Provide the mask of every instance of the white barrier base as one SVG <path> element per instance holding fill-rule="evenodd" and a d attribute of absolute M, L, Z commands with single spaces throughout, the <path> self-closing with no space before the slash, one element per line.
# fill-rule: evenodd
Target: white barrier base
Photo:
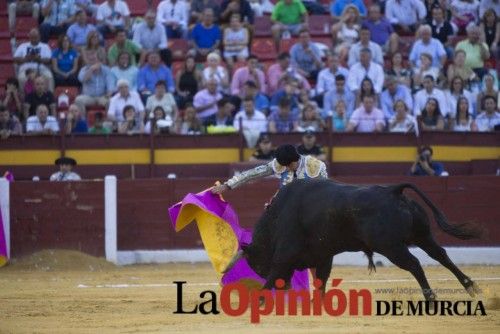
<path fill-rule="evenodd" d="M 126 265 L 142 263 L 164 263 L 187 262 L 193 263 L 198 262 L 208 262 L 209 260 L 206 251 L 201 249 L 187 249 L 183 250 L 153 250 L 117 251 L 117 264 L 122 265 Z M 458 265 L 500 265 L 500 247 L 445 247 L 446 251 L 453 262 Z M 343 265 L 366 266 L 368 262 L 366 257 L 363 252 L 347 252 L 335 256 L 333 261 L 334 265 Z M 439 263 L 432 259 L 422 250 L 418 248 L 410 248 L 411 253 L 417 257 L 422 265 L 438 265 Z M 384 265 L 394 265 L 386 258 L 380 254 L 374 253 L 374 259 L 375 263 L 380 262 Z"/>

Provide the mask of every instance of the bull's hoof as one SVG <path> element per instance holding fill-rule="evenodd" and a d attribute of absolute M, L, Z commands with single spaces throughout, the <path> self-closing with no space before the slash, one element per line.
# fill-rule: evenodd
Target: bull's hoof
<path fill-rule="evenodd" d="M 474 282 L 472 282 L 472 284 L 466 288 L 466 290 L 470 296 L 474 298 L 477 294 L 481 293 L 481 290 L 478 285 Z"/>

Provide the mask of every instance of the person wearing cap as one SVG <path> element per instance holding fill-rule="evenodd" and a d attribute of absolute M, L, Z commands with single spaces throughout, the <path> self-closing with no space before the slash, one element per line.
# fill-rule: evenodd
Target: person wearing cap
<path fill-rule="evenodd" d="M 124 121 L 123 113 L 124 107 L 130 105 L 134 107 L 136 114 L 137 112 L 143 121 L 144 117 L 145 109 L 140 96 L 136 91 L 130 89 L 130 85 L 128 81 L 123 79 L 119 79 L 117 83 L 117 87 L 118 91 L 110 100 L 107 116 L 110 121 Z"/>
<path fill-rule="evenodd" d="M 255 162 L 260 161 L 271 161 L 275 156 L 276 151 L 273 147 L 272 143 L 268 135 L 266 134 L 262 134 L 258 140 L 257 143 L 257 148 L 250 158 L 249 161 Z"/>
<path fill-rule="evenodd" d="M 62 157 L 55 160 L 55 164 L 59 167 L 59 171 L 51 175 L 50 181 L 78 181 L 82 178 L 76 173 L 72 171 L 73 167 L 77 164 L 75 159 L 68 157 Z"/>
<path fill-rule="evenodd" d="M 310 179 L 319 178 L 328 179 L 327 169 L 325 163 L 312 156 L 300 155 L 294 145 L 286 144 L 278 147 L 276 151 L 275 158 L 271 161 L 265 164 L 243 172 L 234 176 L 222 184 L 214 186 L 211 191 L 216 194 L 220 194 L 225 191 L 234 189 L 252 180 L 273 175 L 280 179 L 280 187 L 287 185 L 296 179 Z"/>
<path fill-rule="evenodd" d="M 324 161 L 326 160 L 326 155 L 323 151 L 323 148 L 317 144 L 316 135 L 313 129 L 307 129 L 304 133 L 302 137 L 302 142 L 297 148 L 298 154 L 305 156 L 312 156 L 319 160 Z"/>

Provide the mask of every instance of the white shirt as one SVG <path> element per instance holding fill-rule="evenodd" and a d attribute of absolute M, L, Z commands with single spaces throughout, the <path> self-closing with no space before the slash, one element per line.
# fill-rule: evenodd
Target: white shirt
<path fill-rule="evenodd" d="M 139 94 L 135 91 L 130 90 L 127 98 L 122 97 L 120 93 L 115 94 L 110 100 L 107 116 L 113 118 L 118 121 L 124 121 L 123 111 L 124 107 L 128 105 L 132 105 L 135 109 L 136 113 L 144 113 L 144 106 L 141 99 Z"/>
<path fill-rule="evenodd" d="M 158 5 L 157 14 L 157 22 L 164 24 L 167 22 L 175 22 L 182 26 L 183 30 L 187 28 L 188 18 L 188 14 L 189 10 L 184 0 L 177 0 L 174 5 L 170 0 L 164 0 Z"/>
<path fill-rule="evenodd" d="M 445 93 L 446 98 L 448 103 L 448 112 L 451 118 L 456 116 L 458 97 L 452 94 L 451 94 L 450 90 L 446 90 Z M 471 115 L 475 115 L 475 112 L 473 104 L 474 99 L 473 95 L 470 91 L 466 90 L 464 90 L 462 95 L 468 100 L 469 109 L 469 114 Z"/>
<path fill-rule="evenodd" d="M 53 56 L 50 48 L 47 44 L 40 42 L 36 45 L 32 45 L 31 42 L 26 42 L 19 45 L 15 51 L 14 58 L 25 58 L 27 55 L 32 53 L 40 55 L 42 59 L 49 59 Z M 36 69 L 40 66 L 45 67 L 45 65 L 34 62 L 28 62 L 22 64 L 19 68 L 19 73 L 24 72 L 28 69 Z"/>
<path fill-rule="evenodd" d="M 419 116 L 424 108 L 429 98 L 435 98 L 438 102 L 439 108 L 443 117 L 447 116 L 449 112 L 448 108 L 449 106 L 445 95 L 443 91 L 434 87 L 430 94 L 424 89 L 419 90 L 414 97 L 414 116 Z"/>
<path fill-rule="evenodd" d="M 409 116 L 408 113 L 403 121 L 399 121 L 394 127 L 390 127 L 396 119 L 396 115 L 393 116 L 389 121 L 390 126 L 389 127 L 389 131 L 392 132 L 400 132 L 402 133 L 413 132 L 415 128 L 415 124 L 416 122 L 414 117 L 410 115 Z"/>
<path fill-rule="evenodd" d="M 47 119 L 43 126 L 39 120 L 38 116 L 34 115 L 29 117 L 28 118 L 26 122 L 26 131 L 27 133 L 32 132 L 41 132 L 45 130 L 49 130 L 49 129 L 53 132 L 58 132 L 59 130 L 59 125 L 57 119 L 53 116 L 47 116 Z"/>
<path fill-rule="evenodd" d="M 457 0 L 452 0 L 450 4 L 448 5 L 452 8 L 455 9 L 458 14 L 462 16 L 466 14 L 471 14 L 474 16 L 474 20 L 477 20 L 478 18 L 479 2 L 476 0 L 472 1 L 471 3 L 463 1 Z"/>
<path fill-rule="evenodd" d="M 417 21 L 422 20 L 426 17 L 427 11 L 423 1 L 419 0 L 387 0 L 385 8 L 385 14 L 388 21 L 392 24 L 399 24 L 407 26 L 414 25 Z"/>
<path fill-rule="evenodd" d="M 384 82 L 384 72 L 382 66 L 372 61 L 367 71 L 360 62 L 356 63 L 350 68 L 347 80 L 347 86 L 352 90 L 359 90 L 362 80 L 367 76 L 373 82 L 375 92 L 379 94 L 382 90 Z"/>
<path fill-rule="evenodd" d="M 267 132 L 267 120 L 265 115 L 261 112 L 257 110 L 254 110 L 254 114 L 250 117 L 243 111 L 238 112 L 235 116 L 233 126 L 238 132 L 240 128 L 240 119 L 242 119 L 242 124 L 243 130 L 250 130 L 262 132 Z"/>
<path fill-rule="evenodd" d="M 365 48 L 371 49 L 372 60 L 376 63 L 383 65 L 384 63 L 382 48 L 376 43 L 369 41 L 369 45 L 367 47 L 358 42 L 351 46 L 349 51 L 348 58 L 348 66 L 351 67 L 356 63 L 360 61 L 360 51 Z"/>
<path fill-rule="evenodd" d="M 125 2 L 121 0 L 117 0 L 114 7 L 112 9 L 107 1 L 98 6 L 96 17 L 97 21 L 103 21 L 107 24 L 114 26 L 125 26 L 125 17 L 130 17 L 130 12 L 128 6 Z"/>
<path fill-rule="evenodd" d="M 485 112 L 481 112 L 476 119 L 476 123 L 478 127 L 478 130 L 482 132 L 492 131 L 494 130 L 494 126 L 500 124 L 500 112 L 496 112 L 490 116 Z"/>
<path fill-rule="evenodd" d="M 341 73 L 347 79 L 349 73 L 348 69 L 339 66 L 334 74 L 330 68 L 325 68 L 319 72 L 316 86 L 316 93 L 319 95 L 324 93 L 335 87 L 335 77 Z"/>
<path fill-rule="evenodd" d="M 73 172 L 63 173 L 59 171 L 55 173 L 50 176 L 50 181 L 77 181 L 81 180 L 81 177 L 77 174 Z"/>

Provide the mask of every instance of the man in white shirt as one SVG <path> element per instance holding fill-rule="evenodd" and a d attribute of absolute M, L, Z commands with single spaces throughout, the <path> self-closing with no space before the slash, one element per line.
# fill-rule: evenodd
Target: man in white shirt
<path fill-rule="evenodd" d="M 255 109 L 253 98 L 247 96 L 243 101 L 243 110 L 239 112 L 235 115 L 233 127 L 238 131 L 240 130 L 240 120 L 243 133 L 247 142 L 248 147 L 255 147 L 257 141 L 259 137 L 262 132 L 266 132 L 267 128 L 267 120 L 265 115 L 261 112 Z"/>
<path fill-rule="evenodd" d="M 98 29 L 103 36 L 109 33 L 114 33 L 117 28 L 122 28 L 126 30 L 126 31 L 130 31 L 130 12 L 127 3 L 121 0 L 108 0 L 98 6 L 96 17 L 98 25 Z"/>
<path fill-rule="evenodd" d="M 53 116 L 49 116 L 49 110 L 47 106 L 42 104 L 37 107 L 36 111 L 36 115 L 28 117 L 26 124 L 26 133 L 34 135 L 51 134 L 55 134 L 59 132 L 59 125 L 57 119 Z"/>
<path fill-rule="evenodd" d="M 117 87 L 118 91 L 110 100 L 107 116 L 110 121 L 115 121 L 122 122 L 124 119 L 123 111 L 125 106 L 131 105 L 140 116 L 140 120 L 144 120 L 145 110 L 140 95 L 136 91 L 130 90 L 129 82 L 123 79 L 119 79 L 117 83 Z"/>
<path fill-rule="evenodd" d="M 379 95 L 382 90 L 384 82 L 384 72 L 382 66 L 372 61 L 371 49 L 365 48 L 360 51 L 360 61 L 351 66 L 349 71 L 347 83 L 349 88 L 354 91 L 356 91 L 360 89 L 361 82 L 367 77 L 372 81 L 374 88 L 375 92 Z"/>
<path fill-rule="evenodd" d="M 168 47 L 168 41 L 166 32 L 164 26 L 157 21 L 157 13 L 153 10 L 148 10 L 145 15 L 145 21 L 141 23 L 134 29 L 133 42 L 140 46 L 145 51 L 160 51 L 160 56 L 165 65 L 170 67 L 172 61 L 171 58 L 171 53 Z"/>
<path fill-rule="evenodd" d="M 197 92 L 193 99 L 193 105 L 196 109 L 198 117 L 203 121 L 210 116 L 214 115 L 217 111 L 217 102 L 223 97 L 221 93 L 217 91 L 218 84 L 215 79 L 209 79 L 206 84 L 206 88 Z"/>
<path fill-rule="evenodd" d="M 384 115 L 381 109 L 375 108 L 375 100 L 374 96 L 369 95 L 365 95 L 363 98 L 362 105 L 357 109 L 353 113 L 346 128 L 346 132 L 359 132 L 364 133 L 383 132 L 385 125 Z"/>
<path fill-rule="evenodd" d="M 336 76 L 340 74 L 347 78 L 349 71 L 345 67 L 340 66 L 339 57 L 335 54 L 329 54 L 327 57 L 327 63 L 328 67 L 323 69 L 319 72 L 316 87 L 316 95 L 324 95 L 326 92 L 335 87 Z"/>
<path fill-rule="evenodd" d="M 432 30 L 431 26 L 427 25 L 423 25 L 419 27 L 416 35 L 420 38 L 415 41 L 410 52 L 409 59 L 413 66 L 421 67 L 421 62 L 420 57 L 424 52 L 430 55 L 432 59 L 432 66 L 437 68 L 441 68 L 446 63 L 447 57 L 446 51 L 442 43 L 437 39 L 432 37 Z"/>
<path fill-rule="evenodd" d="M 78 181 L 82 178 L 76 173 L 72 171 L 73 167 L 77 164 L 75 159 L 68 157 L 62 157 L 55 160 L 55 164 L 59 166 L 59 171 L 51 175 L 50 181 Z"/>
<path fill-rule="evenodd" d="M 367 48 L 371 50 L 372 58 L 373 61 L 378 64 L 383 65 L 384 63 L 382 48 L 378 44 L 371 41 L 371 34 L 370 30 L 366 27 L 362 27 L 359 34 L 360 41 L 351 46 L 348 56 L 348 66 L 351 67 L 356 63 L 360 61 L 360 52 L 363 48 Z"/>
<path fill-rule="evenodd" d="M 186 2 L 183 0 L 163 0 L 158 6 L 158 17 L 157 19 L 159 23 L 165 26 L 166 31 L 168 38 L 184 38 L 186 37 L 188 21 L 188 13 L 189 11 Z"/>
<path fill-rule="evenodd" d="M 424 1 L 420 0 L 387 0 L 385 7 L 385 13 L 386 17 L 393 26 L 397 29 L 401 29 L 406 32 L 410 32 L 412 30 L 421 22 L 426 18 L 427 12 Z"/>
<path fill-rule="evenodd" d="M 429 98 L 435 98 L 438 102 L 439 108 L 441 112 L 443 117 L 447 116 L 449 112 L 446 97 L 443 91 L 435 87 L 434 78 L 430 75 L 426 75 L 423 80 L 423 89 L 419 90 L 414 96 L 414 116 L 419 116 L 424 108 Z"/>
<path fill-rule="evenodd" d="M 47 44 L 40 42 L 40 36 L 38 28 L 33 28 L 29 33 L 29 42 L 24 42 L 18 46 L 14 53 L 14 62 L 19 66 L 17 75 L 20 87 L 24 87 L 25 82 L 27 81 L 26 70 L 32 69 L 49 79 L 49 89 L 54 92 L 54 79 L 51 71 L 48 66 L 51 61 L 52 53 L 50 48 Z"/>
<path fill-rule="evenodd" d="M 490 96 L 485 96 L 484 101 L 485 111 L 479 114 L 476 119 L 476 123 L 479 131 L 483 132 L 494 131 L 496 126 L 497 128 L 500 124 L 500 113 L 496 109 L 496 102 L 494 97 Z"/>

